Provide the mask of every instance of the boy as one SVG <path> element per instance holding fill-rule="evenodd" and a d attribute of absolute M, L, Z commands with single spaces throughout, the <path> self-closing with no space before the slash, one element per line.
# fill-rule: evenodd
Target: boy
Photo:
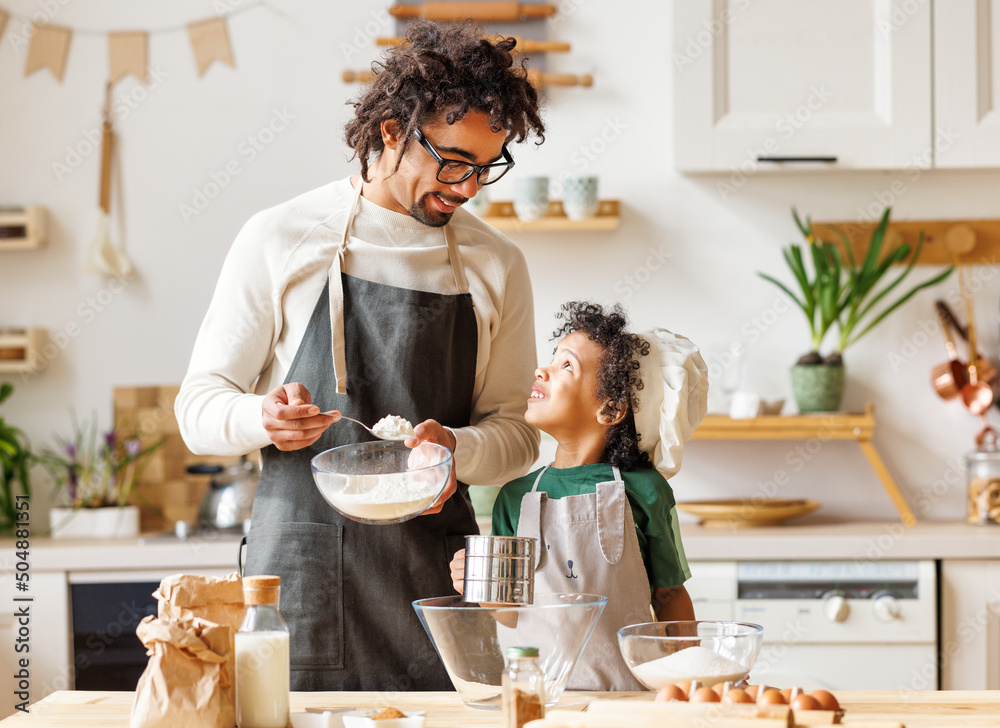
<path fill-rule="evenodd" d="M 649 340 L 625 330 L 627 322 L 620 305 L 607 312 L 599 305 L 583 302 L 565 303 L 557 317 L 565 321 L 553 338 L 562 336 L 551 364 L 537 369 L 525 420 L 551 435 L 559 444 L 552 464 L 504 485 L 493 509 L 493 535 L 537 537 L 540 562 L 535 576 L 535 594 L 575 592 L 606 595 L 609 602 L 569 682 L 572 689 L 611 690 L 643 690 L 620 657 L 616 631 L 623 626 L 651 621 L 650 606 L 658 621 L 695 619 L 692 604 L 683 584 L 690 575 L 676 525 L 673 494 L 664 476 L 652 464 L 650 454 L 661 460 L 680 459 L 679 449 L 662 446 L 671 443 L 682 446 L 704 411 L 705 383 L 699 373 L 700 356 L 691 348 L 695 377 L 684 376 L 662 383 Z M 464 575 L 464 551 L 457 552 L 450 566 L 456 591 L 461 592 Z M 667 411 L 678 410 L 671 421 L 660 421 L 664 394 L 668 395 Z M 637 431 L 639 412 L 643 424 Z"/>

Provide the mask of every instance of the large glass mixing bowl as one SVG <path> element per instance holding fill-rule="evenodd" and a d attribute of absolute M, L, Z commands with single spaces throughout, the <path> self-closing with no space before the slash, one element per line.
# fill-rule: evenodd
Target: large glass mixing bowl
<path fill-rule="evenodd" d="M 399 523 L 420 515 L 438 499 L 447 485 L 453 462 L 451 451 L 441 445 L 425 442 L 412 449 L 405 446 L 402 441 L 383 441 L 379 440 L 350 444 L 327 450 L 312 458 L 311 465 L 314 480 L 323 497 L 333 508 L 346 517 L 357 522 L 373 524 Z"/>
<path fill-rule="evenodd" d="M 705 687 L 727 681 L 738 682 L 748 675 L 756 660 L 761 647 L 763 628 L 757 624 L 727 621 L 672 621 L 644 623 L 618 629 L 619 648 L 625 661 L 634 676 L 649 689 L 655 690 L 665 685 L 684 681 L 699 680 Z"/>
<path fill-rule="evenodd" d="M 533 605 L 485 607 L 463 601 L 459 596 L 418 600 L 412 603 L 462 700 L 470 707 L 494 709 L 501 708 L 501 678 L 507 648 L 518 646 L 537 647 L 546 685 L 546 705 L 551 706 L 558 701 L 577 662 L 607 602 L 605 596 L 585 594 L 554 594 L 535 597 Z"/>

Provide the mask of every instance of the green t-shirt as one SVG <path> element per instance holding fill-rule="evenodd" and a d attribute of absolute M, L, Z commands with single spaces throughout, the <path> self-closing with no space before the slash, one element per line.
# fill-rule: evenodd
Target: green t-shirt
<path fill-rule="evenodd" d="M 672 489 L 659 472 L 652 468 L 643 468 L 621 473 L 634 521 L 639 545 L 651 587 L 673 588 L 682 585 L 691 575 L 681 541 Z M 597 483 L 614 480 L 612 466 L 606 462 L 561 469 L 549 467 L 543 475 L 538 489 L 553 499 L 595 493 Z M 516 536 L 522 498 L 533 486 L 539 470 L 503 485 L 494 504 L 492 519 L 492 534 L 500 536 Z"/>

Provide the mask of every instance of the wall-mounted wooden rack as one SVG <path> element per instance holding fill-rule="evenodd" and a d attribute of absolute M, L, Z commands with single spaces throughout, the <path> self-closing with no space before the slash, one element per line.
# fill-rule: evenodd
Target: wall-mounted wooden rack
<path fill-rule="evenodd" d="M 593 85 L 593 76 L 589 74 L 573 74 L 540 72 L 536 69 L 528 69 L 527 74 L 529 82 L 535 87 L 548 86 L 576 86 L 589 87 Z M 363 83 L 371 83 L 374 77 L 371 71 L 363 70 L 359 71 L 345 70 L 342 74 L 342 80 L 346 83 L 358 82 Z"/>
<path fill-rule="evenodd" d="M 829 440 L 855 440 L 899 512 L 903 524 L 908 527 L 916 524 L 916 517 L 872 442 L 875 427 L 874 406 L 868 402 L 863 413 L 835 413 L 803 414 L 788 416 L 761 416 L 749 419 L 733 419 L 724 415 L 706 415 L 692 437 L 697 440 L 807 440 L 815 438 L 822 442 Z"/>
<path fill-rule="evenodd" d="M 490 203 L 490 207 L 482 219 L 493 227 L 499 230 L 524 232 L 543 231 L 602 231 L 618 229 L 619 223 L 619 200 L 602 200 L 599 204 L 599 209 L 594 217 L 578 220 L 572 220 L 566 217 L 561 201 L 550 201 L 545 216 L 534 220 L 522 220 L 518 218 L 511 201 L 495 201 Z"/>
<path fill-rule="evenodd" d="M 559 41 L 547 41 L 537 40 L 515 36 L 509 36 L 487 35 L 486 37 L 494 42 L 500 38 L 513 37 L 517 44 L 512 53 L 530 54 L 535 53 L 560 52 L 570 52 L 571 44 Z M 400 37 L 380 37 L 375 39 L 378 46 L 398 46 L 405 40 Z"/>
<path fill-rule="evenodd" d="M 949 235 L 967 236 L 970 229 L 974 237 L 974 245 L 969 252 L 961 254 L 961 262 L 971 264 L 1000 264 L 1000 220 L 927 220 L 890 222 L 883 250 L 890 250 L 901 242 L 906 242 L 914 249 L 922 231 L 925 238 L 918 265 L 949 265 L 956 262 L 946 242 Z M 813 222 L 813 231 L 819 238 L 841 245 L 842 241 L 837 231 L 843 232 L 851 242 L 852 253 L 859 262 L 867 251 L 871 235 L 878 223 L 860 223 L 856 221 L 838 222 Z"/>
<path fill-rule="evenodd" d="M 0 374 L 27 373 L 34 371 L 40 368 L 42 354 L 41 350 L 46 338 L 46 330 L 37 328 L 23 329 L 9 329 L 0 329 Z"/>
<path fill-rule="evenodd" d="M 39 206 L 29 206 L 22 208 L 0 208 L 0 251 L 23 250 L 38 248 L 44 243 L 46 235 L 45 214 L 44 208 Z"/>

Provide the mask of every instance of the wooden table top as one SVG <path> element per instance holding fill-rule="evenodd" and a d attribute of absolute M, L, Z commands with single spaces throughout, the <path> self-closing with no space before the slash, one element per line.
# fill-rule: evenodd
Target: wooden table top
<path fill-rule="evenodd" d="M 1000 691 L 949 691 L 927 692 L 877 691 L 835 691 L 845 711 L 844 725 L 869 721 L 894 721 L 910 728 L 954 728 L 1000 726 Z M 293 692 L 291 698 L 292 711 L 300 711 L 308 708 L 372 708 L 392 705 L 404 710 L 427 710 L 426 728 L 466 728 L 501 725 L 501 712 L 466 708 L 455 692 L 392 693 L 332 692 Z M 59 691 L 30 706 L 30 714 L 19 713 L 0 721 L 0 727 L 11 728 L 128 728 L 134 692 L 88 691 Z M 653 693 L 588 693 L 567 691 L 560 702 L 559 708 L 582 707 L 593 699 L 651 698 Z"/>

